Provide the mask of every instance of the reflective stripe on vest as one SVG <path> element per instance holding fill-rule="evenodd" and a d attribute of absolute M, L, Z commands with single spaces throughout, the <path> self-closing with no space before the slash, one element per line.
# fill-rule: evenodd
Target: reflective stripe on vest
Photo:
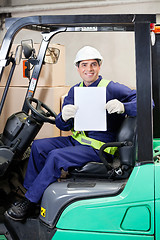
<path fill-rule="evenodd" d="M 84 145 L 92 146 L 94 148 L 98 150 L 102 147 L 101 146 L 105 144 L 105 143 L 100 141 L 86 136 L 86 135 L 84 131 L 77 131 L 71 130 L 73 134 L 72 137 L 80 143 Z M 109 80 L 101 79 L 101 80 L 98 85 L 97 87 L 107 87 L 110 81 Z M 110 154 L 114 155 L 114 154 L 117 149 L 117 147 L 109 147 L 104 150 L 104 151 Z M 79 87 L 83 87 L 83 82 L 81 82 L 79 86 Z"/>

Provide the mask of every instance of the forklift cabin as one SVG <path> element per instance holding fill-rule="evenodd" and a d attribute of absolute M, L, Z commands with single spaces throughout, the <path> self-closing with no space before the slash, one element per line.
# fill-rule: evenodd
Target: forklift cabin
<path fill-rule="evenodd" d="M 34 16 L 15 19 L 6 19 L 7 32 L 3 40 L 0 52 L 0 78 L 1 80 L 5 66 L 12 64 L 0 104 L 0 114 L 2 111 L 18 57 L 19 50 L 24 52 L 33 66 L 33 70 L 23 106 L 21 111 L 12 115 L 7 121 L 0 138 L 0 178 L 1 182 L 8 177 L 15 164 L 21 163 L 26 150 L 30 145 L 42 126 L 44 122 L 55 123 L 56 113 L 43 103 L 34 97 L 41 69 L 43 65 L 45 55 L 50 41 L 56 34 L 68 32 L 96 32 L 131 31 L 135 33 L 136 72 L 137 96 L 137 118 L 125 118 L 117 137 L 117 142 L 105 144 L 100 150 L 100 156 L 102 163 L 89 163 L 80 169 L 71 169 L 68 177 L 50 185 L 44 192 L 40 206 L 40 211 L 23 222 L 17 222 L 2 216 L 7 207 L 1 203 L 2 212 L 0 219 L 0 239 L 51 239 L 55 240 L 65 239 L 100 239 L 124 239 L 160 239 L 158 224 L 160 213 L 159 193 L 158 189 L 160 182 L 158 178 L 159 166 L 158 156 L 160 152 L 158 139 L 159 135 L 158 129 L 159 109 L 155 108 L 154 123 L 154 134 L 157 139 L 153 139 L 152 87 L 152 69 L 153 71 L 153 88 L 155 103 L 159 102 L 159 95 L 158 68 L 152 66 L 152 62 L 157 66 L 159 37 L 155 34 L 156 40 L 155 46 L 151 48 L 151 24 L 158 24 L 158 15 L 150 14 L 129 14 L 127 15 L 71 15 L 49 16 Z M 42 40 L 38 55 L 34 55 L 33 49 L 24 44 L 18 47 L 17 52 L 14 58 L 10 52 L 14 38 L 21 29 L 29 29 L 42 33 Z M 105 148 L 115 145 L 119 150 L 119 166 L 115 167 L 108 163 L 103 153 Z"/>

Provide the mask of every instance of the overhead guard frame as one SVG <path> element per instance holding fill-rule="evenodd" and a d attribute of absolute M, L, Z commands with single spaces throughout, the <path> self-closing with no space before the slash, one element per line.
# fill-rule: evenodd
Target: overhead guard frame
<path fill-rule="evenodd" d="M 93 27 L 93 31 L 98 32 L 102 31 L 106 32 L 115 31 L 135 31 L 135 43 L 136 65 L 137 100 L 137 115 L 138 137 L 138 164 L 144 164 L 149 162 L 153 163 L 153 127 L 152 104 L 152 80 L 151 57 L 150 23 L 156 23 L 156 14 L 124 14 L 108 15 L 102 14 L 100 15 L 57 15 L 33 16 L 16 19 L 10 19 L 6 20 L 6 25 L 8 29 L 4 38 L 0 52 L 0 81 L 2 76 L 5 63 L 9 55 L 13 40 L 15 36 L 21 29 L 26 28 L 36 31 L 45 31 L 48 33 L 63 28 L 62 32 L 75 31 L 79 32 L 84 30 L 89 32 Z"/>

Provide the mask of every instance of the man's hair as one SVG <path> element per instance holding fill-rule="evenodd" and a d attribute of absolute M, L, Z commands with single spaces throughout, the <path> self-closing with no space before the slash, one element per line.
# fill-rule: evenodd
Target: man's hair
<path fill-rule="evenodd" d="M 99 59 L 95 59 L 98 63 L 99 67 L 101 64 L 101 60 Z M 78 61 L 76 64 L 76 65 L 79 69 L 80 62 L 82 61 Z"/>

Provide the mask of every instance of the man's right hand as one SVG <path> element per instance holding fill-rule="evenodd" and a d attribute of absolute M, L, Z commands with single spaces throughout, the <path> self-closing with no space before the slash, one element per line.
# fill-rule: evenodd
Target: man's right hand
<path fill-rule="evenodd" d="M 65 122 L 66 121 L 71 118 L 74 118 L 77 111 L 78 107 L 74 105 L 68 104 L 69 105 L 65 105 L 62 110 L 62 118 Z"/>

